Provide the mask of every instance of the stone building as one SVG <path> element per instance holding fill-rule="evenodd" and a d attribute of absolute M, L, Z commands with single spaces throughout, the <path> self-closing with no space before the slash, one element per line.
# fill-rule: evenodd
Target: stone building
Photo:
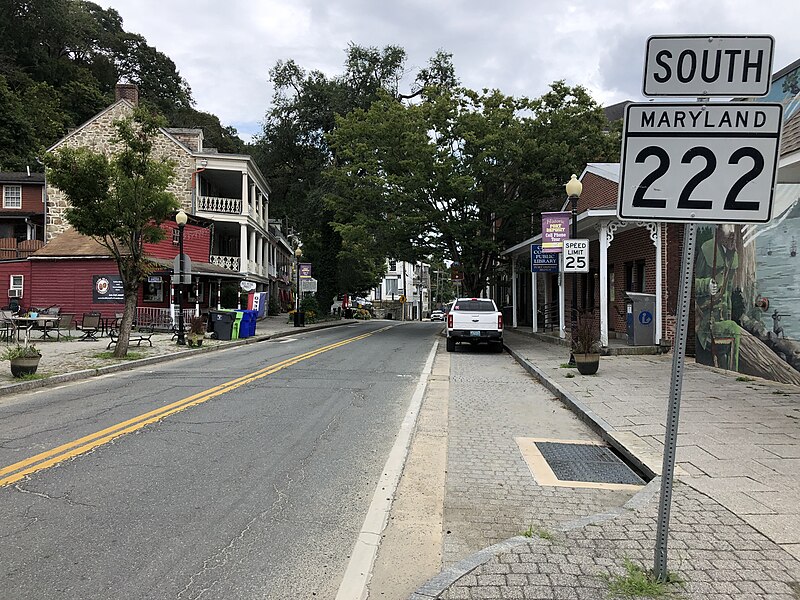
<path fill-rule="evenodd" d="M 250 156 L 219 153 L 213 148 L 205 147 L 202 129 L 162 128 L 155 141 L 153 155 L 160 160 L 169 160 L 174 164 L 175 176 L 167 189 L 177 197 L 184 212 L 213 221 L 210 262 L 238 273 L 248 281 L 255 283 L 257 291 L 268 291 L 269 275 L 268 184 Z M 115 151 L 114 122 L 131 115 L 138 102 L 138 91 L 135 85 L 117 84 L 115 102 L 55 143 L 48 151 L 53 151 L 63 147 L 82 147 L 110 154 Z M 45 219 L 45 241 L 49 241 L 71 227 L 63 215 L 69 204 L 62 191 L 48 184 Z"/>

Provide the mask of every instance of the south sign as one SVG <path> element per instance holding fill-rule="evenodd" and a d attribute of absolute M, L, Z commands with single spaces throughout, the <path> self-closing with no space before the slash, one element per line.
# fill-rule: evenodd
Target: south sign
<path fill-rule="evenodd" d="M 651 36 L 647 42 L 643 91 L 644 96 L 702 97 L 765 96 L 770 91 L 774 38 L 768 35 L 733 36 L 714 35 L 710 36 Z"/>

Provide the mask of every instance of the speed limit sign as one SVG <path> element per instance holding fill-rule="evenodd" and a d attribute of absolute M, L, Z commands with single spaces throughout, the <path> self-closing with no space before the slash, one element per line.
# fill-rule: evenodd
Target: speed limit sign
<path fill-rule="evenodd" d="M 723 102 L 717 103 L 643 103 L 627 105 L 626 111 L 617 212 L 621 220 L 736 223 L 766 223 L 771 219 L 783 109 L 779 103 Z"/>
<path fill-rule="evenodd" d="M 565 273 L 569 272 L 578 273 L 589 273 L 589 241 L 586 239 L 571 239 L 563 241 L 563 270 Z"/>

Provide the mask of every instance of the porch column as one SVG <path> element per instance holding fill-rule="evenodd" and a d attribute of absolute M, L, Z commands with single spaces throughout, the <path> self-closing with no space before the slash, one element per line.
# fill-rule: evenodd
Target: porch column
<path fill-rule="evenodd" d="M 242 215 L 249 215 L 249 185 L 247 173 L 243 171 L 242 176 Z"/>
<path fill-rule="evenodd" d="M 249 253 L 249 259 L 251 262 L 255 262 L 256 258 L 257 243 L 256 242 L 256 231 L 254 227 L 250 230 Z M 248 271 L 250 268 L 248 264 Z"/>
<path fill-rule="evenodd" d="M 256 261 L 261 275 L 266 276 L 267 274 L 264 270 L 266 269 L 266 265 L 264 259 L 264 237 L 259 234 L 257 244 Z"/>
<path fill-rule="evenodd" d="M 537 273 L 532 271 L 531 276 L 531 282 L 532 304 L 532 332 L 534 333 L 538 332 L 538 308 L 537 285 Z"/>
<path fill-rule="evenodd" d="M 518 301 L 517 294 L 517 285 L 516 262 L 516 258 L 512 252 L 511 256 L 512 276 L 511 275 L 512 281 L 512 324 L 513 328 L 517 328 L 517 305 Z"/>
<path fill-rule="evenodd" d="M 172 277 L 170 280 L 170 300 L 169 304 L 170 308 L 170 317 L 172 322 L 175 322 L 176 318 L 175 311 L 175 288 Z M 174 273 L 173 276 L 174 279 Z"/>
<path fill-rule="evenodd" d="M 221 278 L 217 278 L 217 310 L 221 309 L 221 288 L 222 282 Z"/>
<path fill-rule="evenodd" d="M 662 300 L 662 226 L 660 222 L 656 223 L 655 244 L 656 260 L 655 264 L 656 268 L 656 291 L 655 314 L 655 344 L 659 346 L 662 338 L 662 310 L 663 312 Z"/>
<path fill-rule="evenodd" d="M 543 293 L 545 312 L 545 320 L 543 325 L 546 331 L 547 327 L 552 327 L 552 320 L 553 316 L 551 311 L 548 310 L 548 306 L 551 302 L 550 277 L 550 273 L 545 273 L 543 276 Z"/>
<path fill-rule="evenodd" d="M 250 193 L 249 197 L 251 201 L 252 210 L 251 211 L 251 215 L 253 216 L 254 220 L 258 221 L 259 217 L 259 209 L 258 198 L 256 194 L 256 187 L 254 182 L 250 184 Z"/>
<path fill-rule="evenodd" d="M 565 322 L 565 286 L 563 268 L 563 252 L 559 252 L 559 273 L 558 277 L 559 297 L 559 336 L 562 340 L 566 337 Z"/>
<path fill-rule="evenodd" d="M 200 306 L 199 295 L 200 288 L 203 284 L 199 281 L 194 282 L 196 286 L 195 293 L 195 309 L 194 316 L 200 316 Z"/>
<path fill-rule="evenodd" d="M 600 257 L 600 338 L 601 346 L 608 347 L 608 328 L 609 330 L 608 315 L 609 311 L 608 306 L 608 248 L 609 244 L 608 239 L 608 223 L 605 221 L 601 221 L 599 235 Z"/>
<path fill-rule="evenodd" d="M 248 226 L 244 223 L 240 225 L 240 273 L 247 273 L 248 249 Z"/>

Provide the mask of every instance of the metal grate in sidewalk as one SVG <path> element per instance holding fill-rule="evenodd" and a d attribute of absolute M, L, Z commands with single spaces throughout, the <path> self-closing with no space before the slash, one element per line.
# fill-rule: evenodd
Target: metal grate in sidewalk
<path fill-rule="evenodd" d="M 563 481 L 574 481 L 638 485 L 643 485 L 644 481 L 608 447 L 591 444 L 585 444 L 550 442 L 536 442 L 537 447 L 557 478 Z"/>

